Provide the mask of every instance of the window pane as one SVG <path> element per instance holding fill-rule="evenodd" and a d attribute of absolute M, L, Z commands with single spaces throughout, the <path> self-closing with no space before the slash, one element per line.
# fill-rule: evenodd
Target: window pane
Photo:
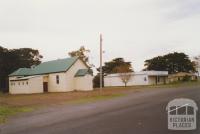
<path fill-rule="evenodd" d="M 56 79 L 56 83 L 59 84 L 59 76 L 57 74 Z"/>
<path fill-rule="evenodd" d="M 194 108 L 190 106 L 188 106 L 187 109 L 187 114 L 190 115 L 194 115 Z"/>
<path fill-rule="evenodd" d="M 186 115 L 186 106 L 182 107 L 180 105 L 177 109 L 178 113 L 176 114 L 181 115 Z"/>
<path fill-rule="evenodd" d="M 170 106 L 170 115 L 176 115 L 176 106 L 172 106 L 171 108 Z"/>

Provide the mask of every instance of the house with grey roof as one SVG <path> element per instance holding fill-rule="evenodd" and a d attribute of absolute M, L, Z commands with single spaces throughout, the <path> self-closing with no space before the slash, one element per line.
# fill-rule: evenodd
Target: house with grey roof
<path fill-rule="evenodd" d="M 73 57 L 71 58 L 59 59 L 57 60 L 45 62 L 40 64 L 40 65 L 29 68 L 20 68 L 9 75 L 9 93 L 12 94 L 30 94 L 34 93 L 53 92 L 65 92 L 77 90 L 82 91 L 88 91 L 93 90 L 93 85 L 92 80 L 93 78 L 92 73 L 89 67 L 81 60 L 77 57 Z"/>

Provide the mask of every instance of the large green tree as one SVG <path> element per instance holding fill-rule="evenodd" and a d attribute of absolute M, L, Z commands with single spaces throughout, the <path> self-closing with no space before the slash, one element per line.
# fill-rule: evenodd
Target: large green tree
<path fill-rule="evenodd" d="M 107 74 L 117 73 L 121 73 L 121 71 L 129 72 L 133 72 L 133 68 L 132 67 L 131 62 L 127 62 L 123 59 L 125 58 L 118 57 L 120 58 L 116 58 L 108 62 L 105 62 L 103 67 L 102 68 L 103 72 L 103 76 L 105 76 Z M 100 80 L 99 76 L 100 78 L 99 72 L 95 77 L 93 81 L 93 83 L 95 87 L 99 87 L 100 82 L 99 82 Z M 100 72 L 100 68 L 97 68 L 97 71 Z"/>
<path fill-rule="evenodd" d="M 0 46 L 0 88 L 8 89 L 8 75 L 14 71 L 19 68 L 28 68 L 32 66 L 33 65 L 37 65 L 41 63 L 42 56 L 40 55 L 38 50 L 33 49 L 29 48 L 11 49 L 4 48 Z"/>
<path fill-rule="evenodd" d="M 122 66 L 124 67 L 125 66 L 129 72 L 133 71 L 133 69 L 131 63 L 132 62 L 127 62 L 123 59 L 125 58 L 123 58 L 119 57 L 121 58 L 116 58 L 108 62 L 105 62 L 105 64 L 102 68 L 104 74 L 117 73 L 118 73 L 118 69 L 116 69 L 117 67 Z M 99 68 L 98 67 L 97 71 L 101 70 Z"/>
<path fill-rule="evenodd" d="M 180 72 L 195 72 L 195 66 L 193 62 L 189 59 L 189 56 L 184 53 L 183 53 L 173 52 L 175 53 L 171 53 L 161 56 L 155 57 L 151 59 L 145 61 L 145 69 L 143 70 L 150 70 L 165 71 L 169 71 L 170 74 Z"/>

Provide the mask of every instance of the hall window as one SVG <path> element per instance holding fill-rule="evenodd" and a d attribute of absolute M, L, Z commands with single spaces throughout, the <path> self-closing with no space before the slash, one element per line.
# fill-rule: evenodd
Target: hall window
<path fill-rule="evenodd" d="M 56 83 L 59 84 L 59 75 L 56 75 Z"/>
<path fill-rule="evenodd" d="M 158 75 L 158 82 L 160 82 L 160 77 Z"/>

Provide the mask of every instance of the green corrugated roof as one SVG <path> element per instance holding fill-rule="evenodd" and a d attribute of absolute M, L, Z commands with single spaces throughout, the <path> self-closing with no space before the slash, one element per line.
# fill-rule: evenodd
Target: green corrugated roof
<path fill-rule="evenodd" d="M 19 68 L 19 69 L 9 75 L 10 76 L 23 76 L 30 75 L 28 74 L 32 71 L 31 70 L 30 68 Z"/>
<path fill-rule="evenodd" d="M 27 68 L 21 68 L 9 75 L 10 76 L 23 76 L 36 75 L 45 74 L 61 72 L 67 71 L 73 64 L 77 61 L 78 57 L 71 57 L 73 58 L 57 59 L 59 60 L 50 61 L 42 63 L 34 68 L 33 69 Z"/>
<path fill-rule="evenodd" d="M 84 76 L 87 74 L 91 74 L 90 69 L 79 69 L 75 75 L 75 77 L 79 77 Z"/>

